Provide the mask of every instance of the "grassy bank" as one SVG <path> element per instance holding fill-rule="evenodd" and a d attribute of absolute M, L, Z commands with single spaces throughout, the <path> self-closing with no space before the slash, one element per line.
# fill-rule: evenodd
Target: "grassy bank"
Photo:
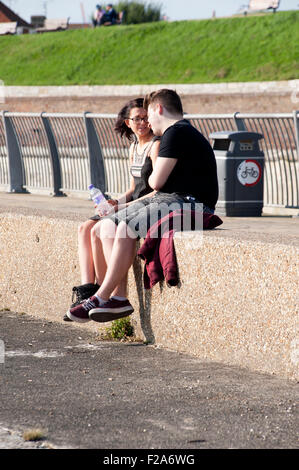
<path fill-rule="evenodd" d="M 298 78 L 299 42 L 299 12 L 294 11 L 240 18 L 227 18 L 211 20 L 151 23 L 140 25 L 67 31 L 59 33 L 47 33 L 40 35 L 26 35 L 0 38 L 0 78 L 7 85 L 98 85 L 180 83 L 203 83 L 287 80 Z"/>

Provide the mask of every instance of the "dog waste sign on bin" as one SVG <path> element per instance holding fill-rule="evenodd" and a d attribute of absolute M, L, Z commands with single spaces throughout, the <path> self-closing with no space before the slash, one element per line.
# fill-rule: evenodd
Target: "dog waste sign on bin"
<path fill-rule="evenodd" d="M 259 141 L 264 136 L 255 132 L 241 131 L 225 131 L 211 133 L 209 138 L 213 139 L 213 148 L 216 158 L 219 187 L 219 196 L 216 208 L 216 214 L 230 216 L 261 216 L 263 207 L 263 187 L 264 153 L 260 150 Z"/>

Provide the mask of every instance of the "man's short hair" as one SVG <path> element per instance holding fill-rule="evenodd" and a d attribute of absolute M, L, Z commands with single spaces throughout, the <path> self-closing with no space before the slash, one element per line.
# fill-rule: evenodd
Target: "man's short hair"
<path fill-rule="evenodd" d="M 168 89 L 161 89 L 146 95 L 144 99 L 144 107 L 147 111 L 150 104 L 152 105 L 158 103 L 165 107 L 168 112 L 172 114 L 178 114 L 183 115 L 183 109 L 181 100 L 178 94 L 174 90 Z"/>

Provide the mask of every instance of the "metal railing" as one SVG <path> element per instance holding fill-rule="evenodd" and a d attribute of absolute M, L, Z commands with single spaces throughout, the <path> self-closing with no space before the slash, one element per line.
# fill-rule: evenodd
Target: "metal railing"
<path fill-rule="evenodd" d="M 88 185 L 92 183 L 107 193 L 113 195 L 125 192 L 128 187 L 130 178 L 128 161 L 129 145 L 128 141 L 119 137 L 114 131 L 116 115 L 84 113 L 79 114 L 25 113 L 2 112 L 0 116 L 0 189 L 15 192 L 38 191 L 57 196 L 77 192 L 86 192 Z M 242 114 L 238 113 L 223 115 L 188 115 L 184 116 L 208 139 L 211 132 L 227 130 L 248 130 L 264 134 L 264 138 L 260 142 L 265 155 L 264 184 L 264 206 L 299 208 L 299 119 L 297 111 L 292 114 Z"/>

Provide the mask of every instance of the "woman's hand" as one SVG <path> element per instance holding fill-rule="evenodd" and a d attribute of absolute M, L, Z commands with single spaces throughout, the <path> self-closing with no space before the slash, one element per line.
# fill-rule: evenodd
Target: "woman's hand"
<path fill-rule="evenodd" d="M 125 208 L 130 204 L 128 203 L 124 203 L 122 204 L 118 204 L 116 207 L 115 212 L 116 212 Z"/>
<path fill-rule="evenodd" d="M 117 200 L 111 199 L 107 201 L 113 206 L 113 209 L 108 213 L 117 212 L 125 208 L 130 204 L 128 203 L 119 203 L 119 201 Z"/>
<path fill-rule="evenodd" d="M 110 205 L 114 207 L 116 211 L 118 204 L 118 200 L 114 199 L 108 199 L 107 201 Z"/>
<path fill-rule="evenodd" d="M 118 201 L 113 199 L 110 199 L 106 201 L 109 203 L 110 207 L 108 211 L 105 209 L 101 208 L 101 204 L 98 208 L 97 212 L 100 217 L 104 217 L 108 215 L 117 211 L 118 209 Z M 95 209 L 97 209 L 97 207 L 95 204 Z"/>

